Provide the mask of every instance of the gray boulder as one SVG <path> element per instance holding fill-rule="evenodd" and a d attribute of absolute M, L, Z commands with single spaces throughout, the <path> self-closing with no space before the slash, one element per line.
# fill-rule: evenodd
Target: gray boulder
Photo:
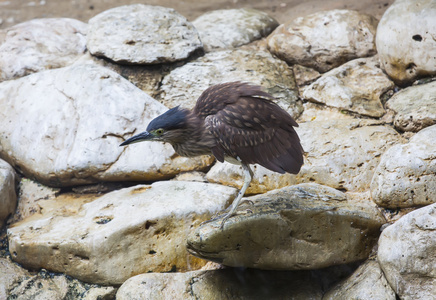
<path fill-rule="evenodd" d="M 14 214 L 17 206 L 17 199 L 16 190 L 17 176 L 13 168 L 7 163 L 4 160 L 0 159 L 0 221 L 0 230 L 8 217 Z"/>

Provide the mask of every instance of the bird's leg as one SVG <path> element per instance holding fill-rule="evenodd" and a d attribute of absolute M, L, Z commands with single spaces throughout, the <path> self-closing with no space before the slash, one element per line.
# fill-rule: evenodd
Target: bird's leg
<path fill-rule="evenodd" d="M 242 163 L 241 164 L 243 169 L 244 183 L 237 196 L 234 200 L 231 207 L 229 212 L 224 216 L 220 227 L 222 229 L 226 220 L 235 214 L 235 212 L 240 202 L 246 191 L 252 180 L 253 174 L 252 170 L 250 169 L 249 165 Z"/>

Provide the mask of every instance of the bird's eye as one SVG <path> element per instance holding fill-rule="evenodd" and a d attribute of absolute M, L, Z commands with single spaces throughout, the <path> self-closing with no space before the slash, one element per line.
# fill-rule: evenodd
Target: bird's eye
<path fill-rule="evenodd" d="M 154 132 L 158 135 L 162 135 L 164 133 L 164 129 L 160 128 L 158 129 Z"/>

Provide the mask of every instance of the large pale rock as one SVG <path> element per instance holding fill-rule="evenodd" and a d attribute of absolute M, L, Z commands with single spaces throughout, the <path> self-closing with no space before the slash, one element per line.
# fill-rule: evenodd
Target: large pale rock
<path fill-rule="evenodd" d="M 36 19 L 13 26 L 5 30 L 0 31 L 0 81 L 21 77 L 36 72 L 48 69 L 58 68 L 70 65 L 84 54 L 86 50 L 86 36 L 87 24 L 77 20 L 65 18 L 54 19 L 48 18 L 44 19 Z"/>
<path fill-rule="evenodd" d="M 171 8 L 139 4 L 134 4 L 113 8 L 103 12 L 89 20 L 89 26 L 87 38 L 87 47 L 93 55 L 106 57 L 116 62 L 127 63 L 152 64 L 178 61 L 187 58 L 193 51 L 203 48 L 198 33 L 194 26 L 184 17 Z"/>
<path fill-rule="evenodd" d="M 373 117 L 381 117 L 385 112 L 380 97 L 389 90 L 394 88 L 394 84 L 383 72 L 379 67 L 378 56 L 373 57 L 357 59 L 344 64 L 328 72 L 307 87 L 303 88 L 302 97 L 307 100 L 333 107 Z"/>
<path fill-rule="evenodd" d="M 302 123 L 314 121 L 329 121 L 333 119 L 355 119 L 355 116 L 347 111 L 332 107 L 327 106 L 313 102 L 307 102 L 303 104 L 304 111 L 297 120 L 298 123 Z"/>
<path fill-rule="evenodd" d="M 9 216 L 13 215 L 15 211 L 17 206 L 16 183 L 16 179 L 17 175 L 11 166 L 7 163 L 4 160 L 0 159 L 0 229 L 1 229 L 5 221 Z"/>
<path fill-rule="evenodd" d="M 227 266 L 279 270 L 320 269 L 324 267 L 357 261 L 367 257 L 378 238 L 380 226 L 385 222 L 375 206 L 371 205 L 371 201 L 361 202 L 350 199 L 343 193 L 332 188 L 315 184 L 301 184 L 284 188 L 248 198 L 252 203 L 251 205 L 241 205 L 238 209 L 238 214 L 227 220 L 222 230 L 220 227 L 222 219 L 218 219 L 200 226 L 191 232 L 188 238 L 188 249 L 193 255 L 220 263 Z"/>
<path fill-rule="evenodd" d="M 370 56 L 376 54 L 375 39 L 377 20 L 371 16 L 362 14 L 355 11 L 347 10 L 332 10 L 330 11 L 324 11 L 298 18 L 281 25 L 268 37 L 267 41 L 269 50 L 276 55 L 286 61 L 292 64 L 298 64 L 316 69 L 321 72 L 325 72 L 355 58 Z"/>
<path fill-rule="evenodd" d="M 385 275 L 389 283 L 400 299 L 410 300 L 415 299 L 434 299 L 436 291 L 436 203 L 414 211 L 404 216 L 394 224 L 386 228 L 382 233 L 379 241 L 378 254 L 378 260 Z"/>
<path fill-rule="evenodd" d="M 163 181 L 148 185 L 136 186 L 109 193 L 92 201 L 86 196 L 60 200 L 57 208 L 42 209 L 43 215 L 35 215 L 30 218 L 14 224 L 8 228 L 9 248 L 13 259 L 27 268 L 36 269 L 43 268 L 57 272 L 62 272 L 86 282 L 105 284 L 121 284 L 130 277 L 144 272 L 165 272 L 177 270 L 184 271 L 201 267 L 205 262 L 188 255 L 185 245 L 187 236 L 192 223 L 202 222 L 225 207 L 236 194 L 236 190 L 232 188 L 208 183 L 172 181 Z M 48 199 L 45 205 L 50 206 Z"/>
<path fill-rule="evenodd" d="M 198 31 L 205 50 L 209 52 L 213 50 L 235 48 L 266 36 L 269 34 L 279 25 L 277 21 L 264 12 L 249 8 L 242 8 L 240 9 L 235 9 L 217 10 L 208 12 L 195 19 L 192 23 Z"/>
<path fill-rule="evenodd" d="M 160 100 L 168 107 L 173 107 L 180 105 L 184 107 L 191 108 L 195 105 L 196 101 L 203 91 L 212 85 L 224 82 L 238 81 L 249 82 L 261 85 L 265 91 L 269 92 L 277 99 L 277 103 L 296 118 L 302 111 L 302 105 L 298 98 L 298 92 L 292 70 L 286 63 L 274 57 L 267 51 L 240 48 L 236 50 L 227 50 L 212 52 L 205 55 L 180 67 L 175 69 L 166 76 L 162 82 L 161 90 L 162 92 Z"/>
<path fill-rule="evenodd" d="M 254 178 L 246 194 L 261 193 L 293 184 L 305 182 L 315 182 L 335 188 L 351 191 L 364 191 L 368 189 L 375 170 L 380 160 L 381 154 L 392 145 L 402 141 L 401 137 L 395 130 L 376 121 L 351 119 L 337 119 L 333 120 L 316 121 L 303 123 L 296 130 L 300 137 L 303 148 L 307 153 L 304 164 L 298 175 L 288 174 L 281 174 L 270 171 L 258 165 L 253 167 Z M 227 163 L 216 163 L 206 175 L 209 181 L 237 187 L 241 187 L 243 183 L 241 167 Z"/>
<path fill-rule="evenodd" d="M 397 129 L 401 131 L 409 131 L 416 132 L 428 126 L 436 124 L 436 81 L 430 83 L 409 87 L 400 91 L 392 96 L 386 103 L 387 108 L 391 109 L 396 113 L 394 119 L 394 124 Z"/>
<path fill-rule="evenodd" d="M 321 283 L 310 273 L 302 271 L 296 272 L 278 272 L 247 269 L 234 269 L 230 269 L 203 271 L 196 271 L 184 273 L 170 273 L 166 274 L 158 273 L 143 274 L 133 277 L 128 280 L 121 286 L 116 295 L 118 300 L 137 300 L 148 299 L 152 300 L 165 299 L 282 299 L 321 299 L 322 293 Z"/>
<path fill-rule="evenodd" d="M 26 270 L 20 267 L 16 264 L 12 262 L 7 258 L 0 258 L 0 299 L 18 299 L 23 300 L 46 299 L 81 299 L 85 300 L 106 299 L 112 299 L 115 295 L 115 287 L 101 287 L 82 283 L 75 279 L 69 278 L 64 275 L 56 274 L 51 274 L 44 270 L 35 275 L 31 274 Z"/>
<path fill-rule="evenodd" d="M 369 300 L 379 299 L 390 300 L 395 300 L 396 296 L 386 279 L 377 261 L 373 260 L 369 260 L 363 264 L 348 278 L 336 286 L 325 294 L 322 299 L 325 300 L 346 300 L 350 299 Z"/>
<path fill-rule="evenodd" d="M 380 21 L 377 30 L 376 42 L 382 68 L 386 71 L 389 76 L 399 85 L 405 85 L 411 83 L 417 78 L 436 74 L 436 41 L 434 34 L 436 31 L 436 2 L 433 0 L 397 0 L 387 9 Z"/>
<path fill-rule="evenodd" d="M 145 130 L 149 121 L 167 109 L 117 74 L 105 68 L 90 64 L 73 66 L 37 73 L 15 80 L 0 83 L 0 153 L 9 163 L 18 168 L 28 177 L 50 186 L 63 186 L 92 183 L 97 181 L 154 180 L 171 177 L 182 171 L 204 168 L 214 160 L 209 157 L 199 157 L 192 159 L 178 157 L 170 145 L 159 143 L 144 143 L 126 147 L 119 147 L 120 143 L 131 135 Z"/>
<path fill-rule="evenodd" d="M 373 200 L 380 206 L 394 209 L 400 207 L 410 207 L 430 204 L 436 202 L 436 125 L 434 125 L 422 130 L 413 136 L 406 145 L 395 145 L 387 150 L 382 156 L 371 183 L 371 191 Z"/>

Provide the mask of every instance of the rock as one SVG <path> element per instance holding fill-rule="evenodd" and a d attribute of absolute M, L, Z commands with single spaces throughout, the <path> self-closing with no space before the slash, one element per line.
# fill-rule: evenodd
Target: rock
<path fill-rule="evenodd" d="M 298 64 L 309 67 L 321 72 L 325 72 L 355 58 L 371 56 L 376 53 L 375 40 L 377 20 L 371 16 L 348 10 L 331 10 L 316 13 L 303 17 L 297 18 L 279 26 L 267 39 L 268 47 L 271 52 L 291 64 Z"/>
<path fill-rule="evenodd" d="M 311 83 L 320 77 L 321 75 L 319 72 L 311 68 L 306 67 L 296 64 L 293 66 L 293 70 L 297 84 L 300 87 Z"/>
<path fill-rule="evenodd" d="M 227 266 L 253 268 L 272 270 L 286 270 L 317 269 L 356 261 L 367 258 L 378 238 L 380 226 L 385 222 L 375 206 L 371 206 L 371 201 L 359 202 L 348 199 L 345 194 L 334 189 L 316 184 L 301 184 L 269 192 L 265 194 L 247 198 L 253 204 L 240 206 L 237 215 L 228 219 L 222 230 L 220 227 L 222 218 L 202 225 L 191 231 L 187 243 L 188 251 L 195 256 L 217 262 Z M 251 210 L 243 213 L 247 209 Z"/>
<path fill-rule="evenodd" d="M 203 48 L 198 33 L 194 26 L 184 17 L 171 8 L 139 4 L 134 4 L 113 8 L 103 12 L 90 19 L 87 40 L 87 46 L 92 55 L 103 56 L 119 63 L 153 64 L 180 61 L 190 56 L 195 50 Z"/>
<path fill-rule="evenodd" d="M 355 116 L 348 111 L 342 110 L 336 108 L 323 105 L 312 102 L 307 102 L 303 104 L 304 111 L 297 120 L 298 123 L 302 123 L 314 121 L 324 121 L 328 122 L 334 119 L 341 119 L 356 120 Z"/>
<path fill-rule="evenodd" d="M 378 121 L 370 120 L 344 119 L 335 119 L 302 123 L 296 130 L 300 138 L 303 148 L 307 153 L 304 164 L 298 175 L 288 174 L 281 174 L 270 171 L 259 165 L 253 166 L 254 176 L 250 186 L 247 190 L 247 194 L 265 193 L 267 191 L 303 182 L 314 182 L 335 188 L 350 191 L 364 191 L 368 189 L 375 170 L 380 160 L 381 154 L 392 145 L 402 141 L 401 136 L 394 130 Z M 243 181 L 241 167 L 227 163 L 216 163 L 207 174 L 208 181 L 241 188 Z"/>
<path fill-rule="evenodd" d="M 393 289 L 400 299 L 433 299 L 436 294 L 436 237 L 435 233 L 436 227 L 436 203 L 414 211 L 406 215 L 383 231 L 379 240 L 378 256 L 378 260 L 383 271 L 388 281 Z"/>
<path fill-rule="evenodd" d="M 336 286 L 325 294 L 322 299 L 325 300 L 346 300 L 350 299 L 371 300 L 376 299 L 393 300 L 397 299 L 394 292 L 387 281 L 377 261 L 373 260 L 369 260 L 363 264 L 348 278 Z"/>
<path fill-rule="evenodd" d="M 9 258 L 0 258 L 0 289 L 0 299 L 19 299 L 23 300 L 44 299 L 114 299 L 116 289 L 113 287 L 103 287 L 82 283 L 75 279 L 69 278 L 63 275 L 50 273 L 44 270 L 35 275 L 30 274 L 28 271 L 11 262 Z"/>
<path fill-rule="evenodd" d="M 379 67 L 377 55 L 374 57 L 357 59 L 344 64 L 328 72 L 323 75 L 313 83 L 302 89 L 302 97 L 307 100 L 326 105 L 372 117 L 381 117 L 385 112 L 380 99 L 383 94 L 389 90 L 394 88 L 394 84 L 382 71 Z"/>
<path fill-rule="evenodd" d="M 212 85 L 224 82 L 238 81 L 249 82 L 260 85 L 277 99 L 277 103 L 295 117 L 302 113 L 302 105 L 298 98 L 298 92 L 292 72 L 292 69 L 284 62 L 272 56 L 269 52 L 260 50 L 256 51 L 246 48 L 241 48 L 236 50 L 227 50 L 212 52 L 171 71 L 162 81 L 160 101 L 168 107 L 173 107 L 180 105 L 183 107 L 192 108 L 203 91 Z"/>
<path fill-rule="evenodd" d="M 429 83 L 410 87 L 404 89 L 395 94 L 387 101 L 386 106 L 395 112 L 394 124 L 397 129 L 401 131 L 408 131 L 417 132 L 426 127 L 436 124 L 436 81 L 434 81 Z"/>
<path fill-rule="evenodd" d="M 295 272 L 277 272 L 247 269 L 235 269 L 230 269 L 205 271 L 196 271 L 184 273 L 151 273 L 138 275 L 127 280 L 120 288 L 117 293 L 117 299 L 121 300 L 158 299 L 321 299 L 322 293 L 320 283 L 308 272 L 303 271 Z"/>
<path fill-rule="evenodd" d="M 388 149 L 382 156 L 371 182 L 371 192 L 373 200 L 380 206 L 395 209 L 399 207 L 410 207 L 430 204 L 436 202 L 436 125 L 434 125 L 422 130 L 413 136 L 406 145 L 395 145 Z"/>
<path fill-rule="evenodd" d="M 117 74 L 105 68 L 89 64 L 85 64 L 37 73 L 15 80 L 0 83 L 0 155 L 27 177 L 48 186 L 58 187 L 93 183 L 103 181 L 128 181 L 137 180 L 148 181 L 169 178 L 183 171 L 202 170 L 213 162 L 213 158 L 206 156 L 190 159 L 177 156 L 171 146 L 160 143 L 144 143 L 128 147 L 118 147 L 121 142 L 134 134 L 145 130 L 149 121 L 167 109 Z"/>
<path fill-rule="evenodd" d="M 219 185 L 195 182 L 163 181 L 148 185 L 140 185 L 109 193 L 96 199 L 89 196 L 75 196 L 43 202 L 48 208 L 42 210 L 43 214 L 12 225 L 8 228 L 9 248 L 13 260 L 30 269 L 44 268 L 56 272 L 61 272 L 86 282 L 108 285 L 119 285 L 132 276 L 147 272 L 167 272 L 177 270 L 184 271 L 201 267 L 206 262 L 189 256 L 185 248 L 186 238 L 192 223 L 200 223 L 225 207 L 236 194 L 236 189 Z"/>
<path fill-rule="evenodd" d="M 211 11 L 204 14 L 199 17 L 192 22 L 200 34 L 200 38 L 204 46 L 204 50 L 208 52 L 219 49 L 232 49 L 269 35 L 279 24 L 275 19 L 271 17 L 266 13 L 250 8 L 242 8 L 240 9 L 226 9 Z"/>
<path fill-rule="evenodd" d="M 20 180 L 19 189 L 19 199 L 17 208 L 15 213 L 9 223 L 14 223 L 22 220 L 31 216 L 36 213 L 41 213 L 41 206 L 39 205 L 40 201 L 54 199 L 59 192 L 60 192 L 60 188 L 51 188 L 40 184 L 34 181 L 24 178 Z"/>
<path fill-rule="evenodd" d="M 86 50 L 86 38 L 87 24 L 77 20 L 65 18 L 47 18 L 43 19 L 36 19 L 18 24 L 0 32 L 0 76 L 0 81 L 8 80 L 44 70 L 58 68 L 70 65 L 84 54 Z M 4 34 L 4 39 L 1 38 Z"/>
<path fill-rule="evenodd" d="M 7 218 L 11 216 L 15 212 L 17 205 L 16 184 L 16 179 L 17 175 L 11 166 L 7 163 L 0 158 L 0 208 L 0 230 Z"/>
<path fill-rule="evenodd" d="M 379 23 L 377 30 L 376 42 L 382 68 L 399 85 L 405 85 L 409 84 L 418 78 L 436 74 L 436 41 L 434 37 L 434 32 L 436 32 L 436 3 L 431 0 L 397 0 L 386 10 Z"/>

